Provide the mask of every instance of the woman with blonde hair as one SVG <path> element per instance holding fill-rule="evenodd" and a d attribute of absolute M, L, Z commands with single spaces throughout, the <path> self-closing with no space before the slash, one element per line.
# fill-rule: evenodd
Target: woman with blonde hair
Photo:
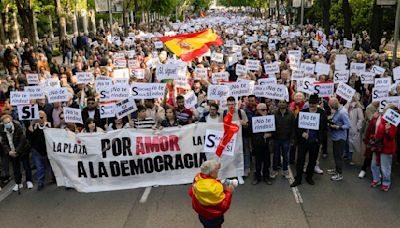
<path fill-rule="evenodd" d="M 346 156 L 348 160 L 350 165 L 355 165 L 352 161 L 352 157 L 354 152 L 356 153 L 360 153 L 361 151 L 361 130 L 363 125 L 364 117 L 363 111 L 363 107 L 360 102 L 360 97 L 362 96 L 358 93 L 356 93 L 353 97 L 351 102 L 348 102 L 345 106 L 345 108 L 348 112 L 351 124 L 351 127 L 348 132 L 348 150 L 346 150 L 346 152 L 345 156 Z"/>

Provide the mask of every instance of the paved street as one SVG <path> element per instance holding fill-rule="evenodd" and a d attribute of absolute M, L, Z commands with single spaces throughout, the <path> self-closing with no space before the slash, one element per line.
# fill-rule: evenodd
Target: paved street
<path fill-rule="evenodd" d="M 338 183 L 331 182 L 327 174 L 315 176 L 316 186 L 311 186 L 305 183 L 298 187 L 297 201 L 287 179 L 278 177 L 272 186 L 261 183 L 256 186 L 251 185 L 249 177 L 244 185 L 239 186 L 233 197 L 231 208 L 226 214 L 224 227 L 363 227 L 397 227 L 400 222 L 400 192 L 397 166 L 393 174 L 394 179 L 393 188 L 387 193 L 369 187 L 369 179 L 357 179 L 358 168 L 345 165 L 345 180 Z M 191 201 L 187 194 L 188 185 L 152 188 L 146 200 L 143 189 L 84 194 L 53 185 L 40 192 L 33 190 L 23 190 L 21 195 L 12 193 L 0 203 L 0 215 L 1 227 L 171 227 L 201 227 L 191 207 Z M 321 162 L 321 167 L 326 168 L 332 166 L 332 160 L 328 159 Z M 0 194 L 7 193 L 5 188 Z M 140 204 L 140 199 L 146 202 Z"/>

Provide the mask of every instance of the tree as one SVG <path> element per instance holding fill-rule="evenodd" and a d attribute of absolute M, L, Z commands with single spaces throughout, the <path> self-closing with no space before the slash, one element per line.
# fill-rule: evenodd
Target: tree
<path fill-rule="evenodd" d="M 383 10 L 381 6 L 377 5 L 377 1 L 375 0 L 374 2 L 373 9 L 371 25 L 371 34 L 370 32 L 371 38 L 371 45 L 373 49 L 378 50 L 379 50 L 381 34 L 382 34 L 382 26 L 383 14 Z"/>
<path fill-rule="evenodd" d="M 344 37 L 351 40 L 352 38 L 352 22 L 351 24 L 352 10 L 350 4 L 348 0 L 343 0 L 342 11 L 343 9 L 344 25 Z"/>
<path fill-rule="evenodd" d="M 22 22 L 22 26 L 26 36 L 27 36 L 30 41 L 35 48 L 37 47 L 37 39 L 36 41 L 37 28 L 35 24 L 35 19 L 34 4 L 34 0 L 15 0 L 15 4 L 16 4 L 19 16 Z"/>
<path fill-rule="evenodd" d="M 330 27 L 330 14 L 331 0 L 320 0 L 320 4 L 322 12 L 322 24 L 324 29 L 324 33 L 327 35 L 329 35 Z"/>

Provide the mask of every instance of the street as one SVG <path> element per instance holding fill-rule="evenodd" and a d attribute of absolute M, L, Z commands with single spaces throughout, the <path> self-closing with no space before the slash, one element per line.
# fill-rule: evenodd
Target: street
<path fill-rule="evenodd" d="M 297 195 L 289 186 L 289 181 L 279 175 L 270 187 L 262 182 L 255 186 L 251 185 L 251 177 L 247 178 L 245 184 L 238 187 L 234 194 L 230 210 L 226 213 L 224 227 L 357 227 L 396 227 L 400 222 L 400 205 L 400 193 L 398 185 L 398 168 L 394 167 L 393 178 L 393 188 L 387 193 L 369 187 L 370 179 L 370 174 L 364 179 L 357 179 L 358 170 L 357 166 L 345 165 L 344 180 L 340 182 L 332 182 L 327 174 L 314 176 L 316 186 L 310 186 L 305 181 L 299 186 Z M 196 215 L 191 206 L 191 201 L 187 193 L 189 185 L 152 187 L 147 190 L 142 188 L 130 190 L 94 193 L 86 194 L 50 185 L 42 191 L 23 189 L 21 195 L 12 193 L 0 203 L 0 215 L 1 227 L 130 227 L 201 227 Z M 330 168 L 333 162 L 330 156 L 327 160 L 321 160 L 321 168 Z M 359 164 L 361 157 L 357 156 Z M 0 193 L 4 194 L 6 189 Z"/>

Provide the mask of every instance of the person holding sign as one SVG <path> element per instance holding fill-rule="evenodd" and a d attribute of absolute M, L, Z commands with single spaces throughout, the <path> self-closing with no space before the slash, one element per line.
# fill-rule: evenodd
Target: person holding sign
<path fill-rule="evenodd" d="M 199 219 L 205 228 L 214 228 L 221 227 L 224 221 L 224 213 L 229 209 L 231 202 L 232 194 L 235 188 L 235 184 L 222 184 L 218 179 L 218 174 L 221 164 L 215 160 L 207 160 L 201 166 L 201 172 L 196 175 L 189 190 L 189 195 L 192 199 L 192 207 L 198 214 Z"/>
<path fill-rule="evenodd" d="M 261 180 L 261 169 L 262 171 L 262 177 L 266 184 L 271 185 L 272 183 L 270 179 L 270 175 L 269 170 L 271 162 L 270 159 L 269 142 L 273 135 L 269 132 L 261 132 L 257 133 L 253 133 L 252 141 L 255 154 L 255 163 L 256 169 L 253 182 L 251 183 L 256 186 Z M 256 116 L 267 116 L 268 110 L 266 104 L 261 103 L 256 106 Z"/>
<path fill-rule="evenodd" d="M 371 169 L 373 177 L 373 181 L 371 183 L 371 187 L 376 187 L 382 183 L 381 190 L 386 192 L 389 190 L 391 183 L 391 176 L 392 158 L 396 151 L 396 135 L 399 127 L 389 123 L 384 116 L 388 110 L 392 109 L 398 113 L 399 109 L 393 105 L 388 105 L 388 107 L 384 110 L 384 114 L 377 119 L 376 127 L 374 136 L 375 140 L 381 149 L 373 152 L 372 158 Z"/>
<path fill-rule="evenodd" d="M 308 159 L 308 163 L 306 171 L 306 181 L 311 185 L 315 184 L 314 180 L 312 179 L 318 156 L 320 145 L 323 140 L 326 128 L 327 118 L 324 110 L 318 107 L 319 99 L 318 95 L 310 95 L 309 102 L 309 108 L 303 109 L 302 112 L 311 113 L 318 113 L 320 118 L 319 119 L 319 130 L 299 128 L 297 124 L 297 130 L 296 128 L 298 146 L 298 150 L 296 168 L 296 174 L 295 181 L 289 187 L 295 187 L 301 184 L 302 180 L 304 166 L 307 153 L 309 153 Z M 299 122 L 299 117 L 297 117 L 297 123 Z"/>
<path fill-rule="evenodd" d="M 335 163 L 335 169 L 327 169 L 328 174 L 332 175 L 331 180 L 334 181 L 339 181 L 343 179 L 342 173 L 343 161 L 342 157 L 344 152 L 345 145 L 347 138 L 347 130 L 351 127 L 351 123 L 347 112 L 339 103 L 338 99 L 333 97 L 329 99 L 329 104 L 332 113 L 332 117 L 328 119 L 328 126 L 331 132 L 331 136 L 333 147 L 333 151 Z"/>

